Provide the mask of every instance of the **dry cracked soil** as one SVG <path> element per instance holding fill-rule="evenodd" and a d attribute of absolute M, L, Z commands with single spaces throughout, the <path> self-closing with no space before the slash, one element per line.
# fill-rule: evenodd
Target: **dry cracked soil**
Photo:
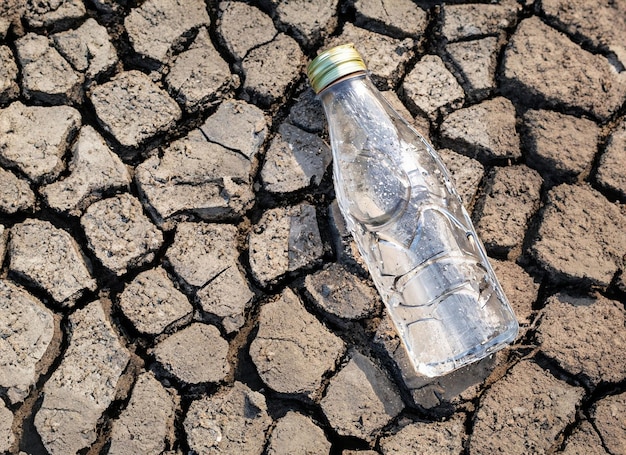
<path fill-rule="evenodd" d="M 507 0 L 478 2 L 410 0 L 249 0 L 3 0 L 0 4 L 0 453 L 37 455 L 100 454 L 368 455 L 413 454 L 626 454 L 626 20 L 625 0 Z M 304 75 L 304 67 L 322 48 L 352 41 L 367 61 L 373 81 L 395 107 L 439 149 L 456 182 L 521 325 L 516 343 L 493 357 L 437 380 L 425 381 L 412 375 L 403 350 L 348 234 L 334 198 L 326 122 Z"/>

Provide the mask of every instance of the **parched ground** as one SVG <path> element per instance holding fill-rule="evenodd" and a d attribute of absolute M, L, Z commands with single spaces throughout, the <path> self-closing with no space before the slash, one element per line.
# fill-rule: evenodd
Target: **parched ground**
<path fill-rule="evenodd" d="M 0 10 L 0 454 L 229 454 L 238 455 L 543 454 L 624 455 L 626 451 L 626 5 L 623 0 L 528 0 L 475 3 L 396 0 L 227 1 L 201 0 L 2 0 Z M 325 118 L 307 83 L 303 69 L 320 49 L 353 41 L 368 63 L 373 80 L 393 105 L 433 142 L 450 168 L 522 326 L 516 343 L 496 356 L 435 381 L 420 380 L 410 373 L 403 350 L 348 236 L 334 198 Z"/>

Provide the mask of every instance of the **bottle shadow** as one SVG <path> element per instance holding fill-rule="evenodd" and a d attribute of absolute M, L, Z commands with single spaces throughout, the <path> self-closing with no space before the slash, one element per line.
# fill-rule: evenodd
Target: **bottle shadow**
<path fill-rule="evenodd" d="M 410 362 L 408 355 L 389 317 L 385 315 L 380 322 L 374 337 L 374 345 L 384 352 L 384 357 L 391 361 L 389 365 L 394 372 L 398 383 L 403 384 L 412 402 L 418 407 L 436 412 L 436 408 L 445 413 L 445 409 L 455 407 L 464 402 L 474 399 L 485 381 L 497 366 L 497 355 L 493 354 L 481 360 L 464 366 L 448 374 L 433 378 L 418 375 Z"/>

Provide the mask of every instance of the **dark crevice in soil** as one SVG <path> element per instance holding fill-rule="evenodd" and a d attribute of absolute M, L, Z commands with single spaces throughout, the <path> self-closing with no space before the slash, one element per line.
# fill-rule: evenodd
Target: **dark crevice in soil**
<path fill-rule="evenodd" d="M 48 455 L 48 451 L 46 450 L 42 440 L 37 431 L 34 422 L 35 415 L 41 407 L 43 400 L 43 396 L 38 393 L 26 400 L 24 405 L 29 411 L 19 423 L 22 431 L 17 433 L 20 437 L 18 445 L 20 451 L 24 451 L 30 455 Z M 16 414 L 15 419 L 17 420 L 19 414 Z"/>
<path fill-rule="evenodd" d="M 624 72 L 626 69 L 623 64 L 609 47 L 601 43 L 594 43 L 593 39 L 588 37 L 585 33 L 571 30 L 572 26 L 561 21 L 559 17 L 550 15 L 544 12 L 540 0 L 535 3 L 535 14 L 542 19 L 543 22 L 567 36 L 573 42 L 579 46 L 584 50 L 590 53 L 604 56 L 617 72 Z M 619 14 L 617 7 L 614 13 Z"/>
<path fill-rule="evenodd" d="M 137 377 L 140 373 L 144 363 L 131 353 L 131 357 L 124 371 L 117 382 L 116 393 L 115 398 L 104 412 L 97 425 L 97 437 L 90 447 L 83 450 L 85 454 L 89 455 L 106 454 L 109 445 L 113 423 L 126 408 L 132 396 L 132 391 L 135 385 Z"/>
<path fill-rule="evenodd" d="M 602 130 L 598 143 L 598 148 L 596 153 L 586 180 L 592 187 L 604 195 L 607 199 L 613 203 L 619 203 L 626 204 L 626 198 L 618 191 L 612 188 L 605 187 L 598 180 L 598 172 L 602 158 L 610 145 L 612 135 L 619 133 L 620 122 L 622 119 L 622 115 L 626 115 L 626 101 L 620 110 L 606 126 Z"/>
<path fill-rule="evenodd" d="M 60 321 L 55 320 L 55 332 L 54 337 L 38 367 L 40 367 L 41 363 L 46 363 L 46 357 L 53 358 L 45 372 L 40 375 L 30 393 L 15 411 L 13 427 L 16 431 L 15 432 L 19 449 L 31 455 L 48 455 L 34 423 L 35 416 L 41 407 L 44 395 L 43 391 L 44 385 L 60 365 L 62 361 L 69 344 L 71 332 L 68 315 L 61 317 Z"/>
<path fill-rule="evenodd" d="M 602 384 L 595 389 L 584 401 L 581 411 L 585 417 L 591 424 L 598 435 L 602 443 L 602 445 L 606 453 L 613 453 L 609 449 L 604 440 L 602 433 L 599 429 L 593 417 L 593 410 L 599 401 L 605 398 L 619 394 L 626 393 L 626 380 L 616 384 Z"/>
<path fill-rule="evenodd" d="M 191 404 L 194 400 L 194 398 L 186 396 L 181 396 L 179 407 L 176 412 L 174 422 L 174 431 L 178 445 L 180 451 L 185 454 L 193 454 L 188 444 L 186 432 L 184 428 L 184 423 L 190 408 Z"/>
<path fill-rule="evenodd" d="M 616 384 L 601 383 L 594 389 L 584 396 L 580 405 L 577 410 L 576 417 L 561 433 L 558 439 L 562 442 L 550 453 L 556 453 L 557 450 L 563 450 L 567 444 L 569 438 L 577 429 L 583 421 L 588 421 L 592 426 L 601 441 L 603 448 L 607 453 L 611 453 L 604 441 L 602 437 L 602 433 L 597 428 L 593 414 L 593 409 L 596 405 L 598 401 L 613 395 L 619 394 L 624 392 L 626 388 L 626 381 Z"/>
<path fill-rule="evenodd" d="M 622 303 L 626 306 L 626 287 L 622 287 L 622 283 L 624 282 L 624 274 L 626 273 L 626 269 L 621 269 L 616 272 L 611 282 L 606 290 L 600 291 L 604 296 L 612 300 L 620 301 Z"/>
<path fill-rule="evenodd" d="M 584 374 L 573 375 L 567 371 L 555 360 L 546 356 L 543 352 L 539 351 L 534 358 L 535 362 L 545 370 L 551 373 L 556 378 L 572 386 L 584 388 L 588 394 L 594 387 L 584 375 Z"/>
<path fill-rule="evenodd" d="M 249 351 L 250 345 L 255 338 L 258 331 L 257 321 L 262 305 L 267 302 L 265 298 L 264 301 L 260 301 L 248 311 L 245 325 L 239 331 L 230 348 L 230 362 L 233 369 L 233 379 L 247 385 L 253 390 L 260 390 L 266 387 L 259 375 L 255 365 L 252 361 Z"/>

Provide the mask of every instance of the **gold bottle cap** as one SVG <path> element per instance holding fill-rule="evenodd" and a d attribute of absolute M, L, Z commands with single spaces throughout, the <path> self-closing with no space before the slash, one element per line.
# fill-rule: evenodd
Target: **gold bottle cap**
<path fill-rule="evenodd" d="M 311 85 L 316 94 L 336 80 L 349 74 L 366 70 L 366 66 L 361 56 L 352 43 L 334 47 L 321 53 L 308 65 L 307 74 Z"/>

